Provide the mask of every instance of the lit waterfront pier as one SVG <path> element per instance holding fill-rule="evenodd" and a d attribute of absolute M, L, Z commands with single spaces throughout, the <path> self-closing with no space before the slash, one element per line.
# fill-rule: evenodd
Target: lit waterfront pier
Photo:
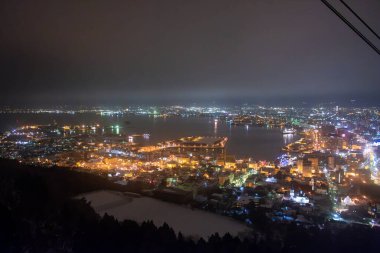
<path fill-rule="evenodd" d="M 158 144 L 154 146 L 147 146 L 140 148 L 138 152 L 143 153 L 148 153 L 160 151 L 165 150 L 169 150 L 173 152 L 181 153 L 188 152 L 198 153 L 207 155 L 211 155 L 215 157 L 218 155 L 222 155 L 225 156 L 225 149 L 228 138 L 224 137 L 193 136 L 191 137 L 185 137 L 175 140 L 163 142 Z"/>

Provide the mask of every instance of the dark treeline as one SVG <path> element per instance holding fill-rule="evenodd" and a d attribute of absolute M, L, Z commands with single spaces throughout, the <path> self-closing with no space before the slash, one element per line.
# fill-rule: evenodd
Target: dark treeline
<path fill-rule="evenodd" d="M 280 226 L 275 224 L 260 222 L 260 232 L 254 234 L 250 240 L 244 240 L 228 235 L 220 236 L 216 234 L 206 240 L 202 239 L 194 241 L 175 233 L 167 224 L 157 227 L 151 222 L 141 224 L 131 221 L 120 222 L 107 215 L 99 217 L 85 200 L 74 199 L 73 196 L 85 192 L 103 189 L 126 191 L 133 189 L 113 184 L 103 177 L 62 168 L 44 168 L 32 166 L 21 165 L 14 161 L 0 160 L 0 252 L 141 252 L 272 252 L 376 252 L 380 247 L 380 231 L 371 228 L 359 226 L 349 226 L 343 229 L 305 229 L 294 224 Z M 258 215 L 258 220 L 266 217 Z"/>

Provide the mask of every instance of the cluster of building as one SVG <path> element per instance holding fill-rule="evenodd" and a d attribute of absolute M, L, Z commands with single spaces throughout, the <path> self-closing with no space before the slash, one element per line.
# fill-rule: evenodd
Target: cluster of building
<path fill-rule="evenodd" d="M 0 155 L 27 163 L 70 167 L 104 174 L 117 184 L 139 184 L 146 194 L 174 202 L 191 204 L 197 207 L 237 218 L 249 224 L 253 222 L 258 211 L 262 212 L 273 222 L 296 222 L 305 226 L 322 226 L 326 222 L 334 220 L 343 223 L 356 223 L 378 227 L 380 216 L 380 185 L 379 160 L 379 110 L 371 108 L 362 109 L 348 108 L 280 108 L 246 107 L 237 109 L 169 107 L 164 110 L 155 108 L 153 113 L 160 115 L 179 114 L 192 112 L 200 116 L 208 116 L 238 125 L 252 124 L 270 127 L 292 127 L 299 137 L 295 142 L 287 144 L 280 155 L 272 161 L 255 161 L 250 158 L 240 159 L 226 152 L 227 137 L 190 136 L 151 145 L 149 141 L 149 134 L 129 135 L 122 131 L 120 126 L 83 125 L 71 126 L 48 125 L 44 126 L 25 126 L 6 132 L 0 136 Z M 143 112 L 141 108 L 127 111 L 139 114 Z M 113 114 L 115 112 L 103 110 L 99 113 Z"/>

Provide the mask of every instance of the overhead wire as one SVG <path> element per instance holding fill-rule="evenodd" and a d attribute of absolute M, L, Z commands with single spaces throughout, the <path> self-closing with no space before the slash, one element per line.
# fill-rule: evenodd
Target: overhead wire
<path fill-rule="evenodd" d="M 364 35 L 349 21 L 336 9 L 326 0 L 320 0 L 336 15 L 349 27 L 365 42 L 378 54 L 380 55 L 380 50 Z"/>
<path fill-rule="evenodd" d="M 351 8 L 344 0 L 340 0 L 340 1 L 354 16 L 359 19 L 364 26 L 372 32 L 372 34 L 374 34 L 379 40 L 380 38 L 380 37 L 366 22 Z"/>

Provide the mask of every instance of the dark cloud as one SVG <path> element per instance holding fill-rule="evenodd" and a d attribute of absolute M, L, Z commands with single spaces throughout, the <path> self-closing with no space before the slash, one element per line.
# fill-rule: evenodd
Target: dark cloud
<path fill-rule="evenodd" d="M 2 103 L 102 103 L 206 101 L 233 101 L 282 103 L 332 99 L 348 100 L 352 98 L 372 103 L 378 103 L 375 95 L 380 94 L 380 57 L 323 5 L 319 0 L 289 0 L 233 1 L 221 0 L 177 1 L 36 1 L 1 1 L 0 6 L 0 79 L 3 91 L 0 96 Z M 359 1 L 350 0 L 350 4 L 376 31 L 380 32 L 380 2 L 376 0 Z M 337 0 L 336 5 L 343 10 Z"/>

